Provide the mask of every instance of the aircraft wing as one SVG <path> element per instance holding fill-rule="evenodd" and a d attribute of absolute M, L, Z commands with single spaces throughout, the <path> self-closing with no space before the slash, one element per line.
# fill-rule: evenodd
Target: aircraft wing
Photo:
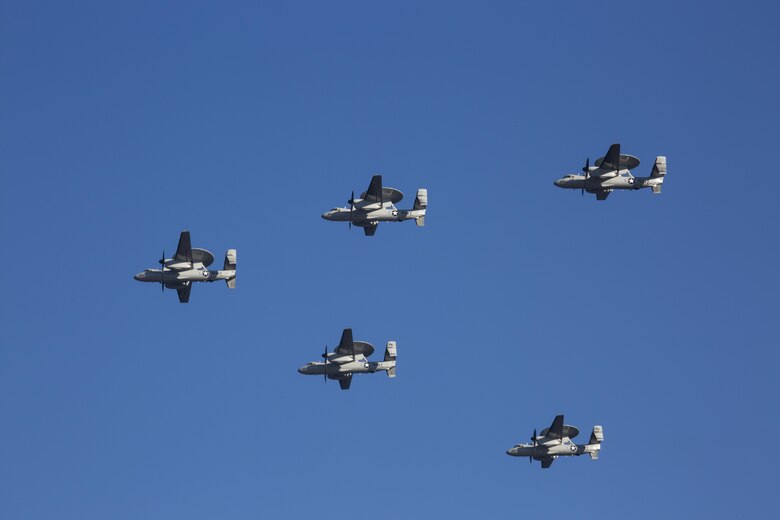
<path fill-rule="evenodd" d="M 563 422 L 564 420 L 564 415 L 557 415 L 551 425 L 547 430 L 546 437 L 552 439 L 561 439 L 563 436 L 563 430 L 564 426 Z"/>
<path fill-rule="evenodd" d="M 541 466 L 544 470 L 545 469 L 549 468 L 554 461 L 554 459 L 550 457 L 551 458 L 547 458 L 541 459 Z"/>
<path fill-rule="evenodd" d="M 351 355 L 354 351 L 354 345 L 352 329 L 351 328 L 347 328 L 343 330 L 341 339 L 339 344 L 335 350 L 335 352 L 341 355 Z"/>
<path fill-rule="evenodd" d="M 191 289 L 192 285 L 190 282 L 187 282 L 183 284 L 178 284 L 165 283 L 166 287 L 176 289 L 180 303 L 188 303 Z"/>
<path fill-rule="evenodd" d="M 380 202 L 384 200 L 383 196 L 382 181 L 382 175 L 374 175 L 371 181 L 368 189 L 365 193 L 362 198 L 369 202 Z"/>
<path fill-rule="evenodd" d="M 378 224 L 374 224 L 372 225 L 367 225 L 363 227 L 364 232 L 366 236 L 374 236 L 375 233 L 378 227 Z"/>
<path fill-rule="evenodd" d="M 605 190 L 604 191 L 600 191 L 596 192 L 596 196 L 597 200 L 606 200 L 609 195 L 612 191 Z"/>
<path fill-rule="evenodd" d="M 348 390 L 350 387 L 353 375 L 351 374 L 345 378 L 339 379 L 339 383 L 342 390 Z"/>
<path fill-rule="evenodd" d="M 603 157 L 596 160 L 595 164 L 597 168 L 589 172 L 589 176 L 601 178 L 610 178 L 618 175 L 620 164 L 620 144 L 615 143 L 611 145 L 606 155 Z"/>
<path fill-rule="evenodd" d="M 190 231 L 182 231 L 180 237 L 176 253 L 173 259 L 179 262 L 187 262 L 192 264 L 193 260 L 192 250 L 190 236 Z"/>

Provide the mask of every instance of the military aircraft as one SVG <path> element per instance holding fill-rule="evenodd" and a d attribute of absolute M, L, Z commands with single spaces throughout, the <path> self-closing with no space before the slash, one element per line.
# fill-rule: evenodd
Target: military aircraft
<path fill-rule="evenodd" d="M 166 287 L 177 291 L 180 303 L 188 303 L 193 282 L 212 282 L 216 280 L 225 280 L 228 288 L 234 289 L 236 285 L 236 249 L 227 249 L 225 257 L 223 270 L 211 271 L 206 268 L 214 262 L 214 255 L 205 249 L 191 248 L 190 231 L 182 231 L 180 237 L 176 253 L 172 259 L 166 259 L 164 250 L 159 261 L 162 269 L 148 269 L 135 275 L 134 279 L 143 282 L 151 282 L 160 283 L 163 291 Z"/>
<path fill-rule="evenodd" d="M 368 361 L 368 357 L 374 352 L 374 348 L 371 344 L 360 341 L 353 341 L 352 328 L 345 328 L 339 344 L 334 352 L 328 353 L 327 345 L 323 354 L 324 362 L 311 362 L 298 369 L 299 373 L 306 375 L 323 375 L 325 379 L 337 379 L 342 390 L 350 389 L 353 373 L 372 373 L 385 370 L 390 378 L 396 377 L 396 341 L 387 341 L 384 360 L 379 362 Z"/>
<path fill-rule="evenodd" d="M 661 193 L 661 188 L 667 171 L 666 156 L 657 156 L 649 177 L 634 177 L 629 170 L 636 168 L 640 163 L 639 159 L 633 156 L 620 153 L 620 144 L 612 144 L 605 156 L 596 160 L 595 166 L 591 167 L 588 158 L 582 170 L 584 175 L 570 174 L 554 181 L 555 186 L 571 189 L 579 189 L 583 195 L 585 191 L 596 194 L 597 200 L 605 200 L 613 190 L 636 190 L 649 187 L 655 193 Z"/>
<path fill-rule="evenodd" d="M 518 444 L 505 452 L 509 455 L 519 457 L 529 457 L 529 462 L 540 460 L 542 468 L 549 468 L 555 459 L 561 456 L 571 456 L 589 453 L 592 460 L 597 460 L 604 439 L 602 427 L 598 425 L 594 426 L 588 444 L 582 445 L 575 444 L 571 440 L 579 434 L 578 428 L 568 425 L 564 425 L 564 415 L 557 415 L 549 428 L 543 429 L 538 437 L 535 428 L 529 444 Z"/>
<path fill-rule="evenodd" d="M 349 207 L 335 208 L 323 214 L 322 218 L 330 221 L 349 222 L 351 228 L 353 224 L 358 227 L 362 227 L 366 236 L 374 236 L 379 222 L 400 222 L 406 220 L 414 219 L 418 227 L 424 226 L 427 204 L 427 189 L 418 189 L 413 208 L 409 210 L 399 210 L 394 206 L 403 199 L 403 195 L 399 190 L 382 186 L 382 175 L 374 175 L 366 192 L 362 193 L 359 199 L 355 199 L 354 192 L 348 201 Z"/>

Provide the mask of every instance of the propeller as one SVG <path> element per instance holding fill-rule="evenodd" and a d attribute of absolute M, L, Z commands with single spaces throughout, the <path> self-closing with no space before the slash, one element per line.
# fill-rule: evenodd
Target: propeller
<path fill-rule="evenodd" d="M 532 444 L 534 448 L 537 446 L 537 432 L 534 428 L 533 435 L 531 438 Z M 530 458 L 529 456 L 529 463 L 532 463 L 533 461 L 533 452 Z"/>
<path fill-rule="evenodd" d="M 350 203 L 350 210 L 349 225 L 350 230 L 352 226 L 353 217 L 354 205 L 354 190 L 353 190 L 349 201 Z"/>
<path fill-rule="evenodd" d="M 163 250 L 161 258 L 159 261 L 162 267 L 161 268 L 161 287 L 163 293 L 164 291 L 165 286 L 164 281 L 165 257 L 165 255 L 164 250 Z"/>
<path fill-rule="evenodd" d="M 585 173 L 585 177 L 583 187 L 581 191 L 581 195 L 584 196 L 584 189 L 586 184 L 589 177 L 589 157 L 588 159 L 587 157 L 585 166 L 583 168 L 583 172 Z"/>
<path fill-rule="evenodd" d="M 328 356 L 328 348 L 326 344 L 323 356 L 325 360 L 325 362 L 324 381 L 327 382 L 327 376 Z"/>

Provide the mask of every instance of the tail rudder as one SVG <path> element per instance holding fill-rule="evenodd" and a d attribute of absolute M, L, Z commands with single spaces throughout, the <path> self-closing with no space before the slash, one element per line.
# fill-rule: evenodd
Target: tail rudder
<path fill-rule="evenodd" d="M 656 179 L 656 183 L 652 187 L 653 193 L 661 193 L 661 187 L 667 172 L 667 165 L 665 156 L 657 156 L 651 172 L 650 179 Z"/>
<path fill-rule="evenodd" d="M 390 361 L 395 362 L 397 358 L 396 341 L 388 341 L 386 347 L 384 358 L 385 363 Z M 392 378 L 396 376 L 396 368 L 395 364 L 387 370 L 388 376 Z"/>
<path fill-rule="evenodd" d="M 426 210 L 428 204 L 427 189 L 418 189 L 416 197 L 414 203 L 413 210 L 417 211 L 422 210 Z M 425 215 L 423 214 L 415 219 L 417 227 L 423 227 L 425 224 Z"/>
<path fill-rule="evenodd" d="M 427 189 L 418 189 L 415 200 L 413 209 L 416 210 L 426 209 L 428 204 L 427 195 Z"/>
<path fill-rule="evenodd" d="M 236 249 L 229 249 L 226 253 L 223 268 L 223 270 L 228 271 L 233 271 L 233 276 L 226 279 L 226 283 L 229 288 L 234 289 L 236 286 L 237 260 Z"/>
<path fill-rule="evenodd" d="M 589 445 L 596 445 L 594 450 L 593 448 L 589 453 L 592 460 L 597 460 L 599 456 L 601 441 L 602 443 L 604 439 L 602 426 L 596 424 L 593 428 L 589 441 Z"/>

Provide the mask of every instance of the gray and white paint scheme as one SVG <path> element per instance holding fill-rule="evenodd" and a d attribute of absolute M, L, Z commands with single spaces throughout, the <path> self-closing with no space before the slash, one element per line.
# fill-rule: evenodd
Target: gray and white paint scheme
<path fill-rule="evenodd" d="M 557 415 L 551 426 L 542 430 L 539 436 L 534 429 L 530 444 L 518 444 L 506 451 L 508 455 L 518 457 L 529 457 L 529 462 L 536 460 L 541 461 L 541 468 L 548 468 L 556 458 L 566 456 L 578 456 L 588 453 L 592 460 L 597 460 L 604 439 L 602 426 L 598 425 L 594 426 L 588 444 L 577 445 L 571 440 L 579 434 L 578 428 L 568 425 L 564 425 L 564 415 Z"/>
<path fill-rule="evenodd" d="M 595 194 L 598 200 L 605 200 L 613 190 L 637 190 L 643 188 L 651 188 L 654 194 L 660 193 L 667 170 L 666 156 L 657 156 L 649 177 L 634 177 L 629 170 L 636 168 L 640 163 L 639 159 L 633 156 L 620 153 L 620 144 L 613 144 L 605 156 L 596 160 L 595 166 L 591 167 L 588 159 L 582 169 L 583 174 L 569 174 L 553 182 L 556 186 L 562 188 L 573 189 Z"/>
<path fill-rule="evenodd" d="M 236 285 L 236 249 L 228 249 L 225 255 L 223 270 L 209 270 L 208 267 L 214 262 L 214 255 L 205 249 L 191 248 L 190 231 L 182 231 L 174 258 L 165 258 L 164 251 L 159 261 L 162 269 L 147 269 L 135 275 L 134 279 L 138 281 L 160 283 L 163 291 L 167 288 L 176 290 L 181 303 L 188 303 L 193 282 L 212 282 L 216 280 L 225 280 L 228 288 L 234 289 Z"/>
<path fill-rule="evenodd" d="M 374 236 L 379 222 L 400 222 L 406 220 L 415 220 L 418 227 L 424 226 L 427 206 L 427 189 L 418 189 L 413 208 L 408 210 L 398 210 L 395 205 L 403 199 L 403 194 L 397 189 L 382 186 L 382 175 L 374 175 L 367 191 L 361 194 L 360 198 L 355 199 L 354 192 L 348 202 L 350 206 L 341 208 L 337 207 L 322 214 L 322 218 L 329 221 L 348 222 L 352 225 L 362 227 L 366 236 Z"/>
<path fill-rule="evenodd" d="M 299 368 L 298 372 L 305 375 L 322 375 L 326 379 L 338 380 L 342 390 L 349 390 L 353 374 L 372 373 L 384 371 L 393 379 L 396 375 L 396 361 L 397 353 L 395 340 L 387 342 L 383 361 L 371 361 L 367 359 L 374 351 L 374 347 L 369 343 L 361 341 L 353 341 L 352 328 L 345 328 L 338 346 L 334 351 L 329 353 L 326 345 L 322 362 L 311 362 Z"/>

